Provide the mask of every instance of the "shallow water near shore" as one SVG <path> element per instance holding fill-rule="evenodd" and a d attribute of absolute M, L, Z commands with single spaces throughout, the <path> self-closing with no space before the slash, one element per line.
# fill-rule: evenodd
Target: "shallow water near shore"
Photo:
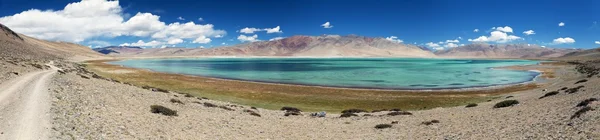
<path fill-rule="evenodd" d="M 230 79 L 264 82 L 337 87 L 385 89 L 450 89 L 476 87 L 482 87 L 520 83 L 533 80 L 540 73 L 531 71 L 521 71 L 495 68 L 500 67 L 520 65 L 530 65 L 539 63 L 538 61 L 522 60 L 490 60 L 468 59 L 435 59 L 413 58 L 182 58 L 178 59 L 138 59 L 109 62 L 110 63 L 135 68 L 139 68 L 162 72 Z"/>

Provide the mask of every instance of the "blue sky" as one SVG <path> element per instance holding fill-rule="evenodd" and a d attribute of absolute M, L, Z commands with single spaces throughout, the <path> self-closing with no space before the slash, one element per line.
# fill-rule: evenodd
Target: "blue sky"
<path fill-rule="evenodd" d="M 260 40 L 268 40 L 278 37 L 287 37 L 295 35 L 350 34 L 373 37 L 389 37 L 393 36 L 407 44 L 413 44 L 441 48 L 476 42 L 497 43 L 521 43 L 560 48 L 597 48 L 600 44 L 600 26 L 596 24 L 600 19 L 600 1 L 588 0 L 532 0 L 528 1 L 516 0 L 464 0 L 460 1 L 440 0 L 369 1 L 347 0 L 313 0 L 291 1 L 267 0 L 241 1 L 205 1 L 179 0 L 169 1 L 147 0 L 126 0 L 115 2 L 101 0 L 81 1 L 57 0 L 50 1 L 40 0 L 0 0 L 0 22 L 21 33 L 44 39 L 73 42 L 92 47 L 110 45 L 135 44 L 153 45 L 155 47 L 168 46 L 191 47 L 212 47 L 237 44 Z M 261 30 L 253 33 L 243 33 L 239 31 L 245 27 Z M 138 22 L 126 23 L 133 17 L 139 17 Z M 331 29 L 320 26 L 330 21 Z M 526 35 L 525 32 L 532 29 L 535 34 Z M 71 9 L 66 9 L 67 4 L 72 4 Z M 274 32 L 267 33 L 266 29 L 270 29 Z M 558 26 L 562 21 L 565 26 Z M 280 30 L 273 30 L 278 26 Z M 36 12 L 31 9 L 41 10 Z"/>

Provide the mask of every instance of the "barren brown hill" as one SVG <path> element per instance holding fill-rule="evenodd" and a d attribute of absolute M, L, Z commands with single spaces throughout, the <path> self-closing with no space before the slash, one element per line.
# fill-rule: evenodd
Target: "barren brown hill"
<path fill-rule="evenodd" d="M 387 40 L 383 38 L 374 38 L 351 35 L 347 36 L 331 35 L 324 35 L 322 36 L 295 36 L 283 39 L 271 41 L 264 41 L 248 43 L 227 47 L 216 47 L 207 49 L 201 48 L 172 48 L 138 49 L 130 47 L 112 47 L 104 50 L 112 55 L 123 56 L 214 56 L 296 56 L 319 57 L 435 57 L 434 53 L 422 49 L 416 46 L 399 43 Z"/>
<path fill-rule="evenodd" d="M 101 58 L 105 56 L 92 50 L 88 47 L 83 46 L 76 44 L 64 42 L 55 42 L 36 39 L 25 35 L 19 34 L 13 31 L 9 28 L 1 24 L 0 25 L 0 56 L 5 57 L 17 58 L 24 59 L 47 60 L 57 59 L 80 60 L 95 58 Z"/>
<path fill-rule="evenodd" d="M 600 48 L 597 48 L 593 49 L 585 50 L 574 52 L 569 53 L 561 57 L 555 59 L 566 60 L 596 60 L 600 59 Z"/>
<path fill-rule="evenodd" d="M 528 58 L 539 59 L 560 57 L 568 53 L 578 51 L 580 50 L 575 49 L 564 49 L 550 48 L 542 47 L 537 45 L 521 44 L 503 44 L 499 45 L 485 44 L 470 44 L 458 47 L 440 51 L 435 52 L 435 54 L 441 57 L 462 58 Z"/>

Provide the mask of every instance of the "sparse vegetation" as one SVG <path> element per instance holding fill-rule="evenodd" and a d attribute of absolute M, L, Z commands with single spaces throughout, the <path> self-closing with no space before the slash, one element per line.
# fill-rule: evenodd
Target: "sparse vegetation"
<path fill-rule="evenodd" d="M 348 117 L 359 116 L 357 114 L 351 113 L 344 113 L 339 116 L 342 118 Z"/>
<path fill-rule="evenodd" d="M 254 116 L 261 117 L 261 115 L 255 112 L 250 112 L 250 115 Z"/>
<path fill-rule="evenodd" d="M 421 124 L 426 125 L 431 125 L 435 123 L 439 123 L 441 121 L 437 120 L 433 120 L 429 121 L 426 121 L 421 123 Z"/>
<path fill-rule="evenodd" d="M 567 89 L 565 92 L 569 94 L 576 93 L 582 88 L 585 86 L 578 86 L 578 87 Z"/>
<path fill-rule="evenodd" d="M 506 98 L 506 99 L 514 97 L 515 96 L 508 96 L 504 98 Z"/>
<path fill-rule="evenodd" d="M 230 111 L 235 111 L 235 110 L 226 106 L 219 106 L 219 108 Z"/>
<path fill-rule="evenodd" d="M 591 108 L 592 107 L 587 106 L 583 108 L 582 108 L 576 112 L 575 113 L 575 114 L 571 116 L 571 119 L 578 118 L 585 113 L 589 111 L 595 110 Z"/>
<path fill-rule="evenodd" d="M 345 113 L 343 114 L 348 113 L 357 113 L 368 112 L 366 110 L 360 109 L 346 109 L 348 110 L 344 110 L 340 113 Z"/>
<path fill-rule="evenodd" d="M 567 90 L 568 88 L 569 87 L 564 87 L 559 90 Z"/>
<path fill-rule="evenodd" d="M 396 112 L 391 112 L 386 115 L 390 116 L 405 115 L 412 115 L 412 113 L 405 111 L 394 111 Z"/>
<path fill-rule="evenodd" d="M 303 111 L 299 109 L 294 107 L 283 107 L 279 110 L 283 110 L 289 112 L 301 112 Z"/>
<path fill-rule="evenodd" d="M 169 93 L 169 91 L 164 89 L 159 88 L 155 88 L 151 90 L 157 92 Z"/>
<path fill-rule="evenodd" d="M 184 94 L 184 97 L 188 97 L 189 98 L 194 97 L 194 96 L 188 93 L 181 93 Z"/>
<path fill-rule="evenodd" d="M 257 110 L 257 108 L 255 107 L 251 107 L 251 109 Z"/>
<path fill-rule="evenodd" d="M 494 108 L 502 108 L 512 106 L 520 103 L 516 100 L 506 100 L 501 102 L 500 102 L 494 105 Z"/>
<path fill-rule="evenodd" d="M 157 114 L 161 114 L 167 116 L 178 116 L 177 111 L 173 110 L 163 106 L 157 105 L 152 105 L 151 108 L 151 112 Z"/>
<path fill-rule="evenodd" d="M 82 75 L 80 75 L 80 77 L 86 79 L 91 79 L 89 77 Z"/>
<path fill-rule="evenodd" d="M 576 84 L 583 83 L 589 81 L 587 79 L 584 79 L 580 80 L 574 83 Z"/>
<path fill-rule="evenodd" d="M 466 104 L 466 108 L 475 107 L 479 105 L 475 103 L 471 103 L 467 105 Z"/>
<path fill-rule="evenodd" d="M 596 98 L 591 98 L 584 100 L 578 104 L 577 105 L 576 107 L 579 107 L 586 106 L 590 103 L 594 101 L 598 101 L 598 99 Z"/>
<path fill-rule="evenodd" d="M 217 105 L 210 103 L 206 102 L 202 104 L 206 107 L 219 107 Z"/>
<path fill-rule="evenodd" d="M 395 108 L 390 110 L 388 111 L 403 111 L 401 109 Z"/>
<path fill-rule="evenodd" d="M 546 94 L 539 98 L 540 99 L 547 98 L 545 97 L 553 96 L 559 94 L 559 92 L 557 91 L 553 91 L 546 93 Z"/>
<path fill-rule="evenodd" d="M 302 114 L 299 112 L 287 112 L 283 115 L 285 116 L 289 116 L 292 115 L 297 116 Z"/>
<path fill-rule="evenodd" d="M 374 127 L 377 129 L 383 129 L 392 127 L 392 125 L 390 124 L 379 124 Z"/>
<path fill-rule="evenodd" d="M 184 104 L 183 102 L 177 99 L 170 99 L 170 101 L 171 103 Z"/>
<path fill-rule="evenodd" d="M 389 111 L 386 109 L 380 109 L 378 110 L 374 110 L 370 113 L 374 113 L 384 111 Z"/>

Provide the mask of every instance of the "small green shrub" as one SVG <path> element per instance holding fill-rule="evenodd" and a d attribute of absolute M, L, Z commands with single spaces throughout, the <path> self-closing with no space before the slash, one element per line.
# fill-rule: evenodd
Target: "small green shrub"
<path fill-rule="evenodd" d="M 340 113 L 357 113 L 368 112 L 366 110 L 360 109 L 346 109 L 348 110 L 344 110 Z"/>
<path fill-rule="evenodd" d="M 466 108 L 475 107 L 479 105 L 475 103 L 471 103 L 467 105 L 466 104 Z"/>
<path fill-rule="evenodd" d="M 217 105 L 210 103 L 206 102 L 202 104 L 206 107 L 219 107 Z"/>
<path fill-rule="evenodd" d="M 167 116 L 178 116 L 177 111 L 173 110 L 163 106 L 157 105 L 151 105 L 151 112 L 157 114 L 161 114 Z"/>
<path fill-rule="evenodd" d="M 219 106 L 219 108 L 230 111 L 235 111 L 235 110 L 226 106 Z"/>
<path fill-rule="evenodd" d="M 579 91 L 580 89 L 584 87 L 585 86 L 578 86 L 578 87 L 567 89 L 565 92 L 569 94 L 575 93 Z"/>
<path fill-rule="evenodd" d="M 559 94 L 559 92 L 557 91 L 553 91 L 546 93 L 546 94 L 539 98 L 540 99 L 547 98 L 545 97 L 553 96 Z"/>
<path fill-rule="evenodd" d="M 261 115 L 255 112 L 250 112 L 250 115 L 254 116 L 261 117 Z"/>
<path fill-rule="evenodd" d="M 520 103 L 516 100 L 506 100 L 501 102 L 500 102 L 494 105 L 494 108 L 500 108 L 512 106 Z"/>
<path fill-rule="evenodd" d="M 351 117 L 355 116 L 359 116 L 357 114 L 351 113 L 344 113 L 339 116 L 342 118 Z"/>
<path fill-rule="evenodd" d="M 577 81 L 575 84 L 583 83 L 589 81 L 587 79 L 584 79 Z"/>
<path fill-rule="evenodd" d="M 405 115 L 412 115 L 412 113 L 405 111 L 400 111 L 396 112 L 391 112 L 386 115 L 390 116 Z"/>
<path fill-rule="evenodd" d="M 297 116 L 302 114 L 299 112 L 289 112 L 289 111 L 285 113 L 284 116 L 288 116 L 292 115 Z"/>
<path fill-rule="evenodd" d="M 590 103 L 594 101 L 596 101 L 599 99 L 595 98 L 590 98 L 588 99 L 587 99 L 583 101 L 576 105 L 578 106 L 575 107 L 579 107 L 586 106 Z"/>
<path fill-rule="evenodd" d="M 559 90 L 567 90 L 568 88 L 569 87 L 564 87 Z"/>
<path fill-rule="evenodd" d="M 303 111 L 299 109 L 294 107 L 283 107 L 279 110 L 283 110 L 289 112 L 301 112 Z"/>
<path fill-rule="evenodd" d="M 377 129 L 383 129 L 392 127 L 392 125 L 390 124 L 379 124 L 374 127 Z"/>
<path fill-rule="evenodd" d="M 170 101 L 171 103 L 184 104 L 183 102 L 177 99 L 170 99 Z"/>
<path fill-rule="evenodd" d="M 578 118 L 585 113 L 589 111 L 592 111 L 593 109 L 591 107 L 587 106 L 583 108 L 582 108 L 576 112 L 575 113 L 575 114 L 571 116 L 571 119 Z"/>

